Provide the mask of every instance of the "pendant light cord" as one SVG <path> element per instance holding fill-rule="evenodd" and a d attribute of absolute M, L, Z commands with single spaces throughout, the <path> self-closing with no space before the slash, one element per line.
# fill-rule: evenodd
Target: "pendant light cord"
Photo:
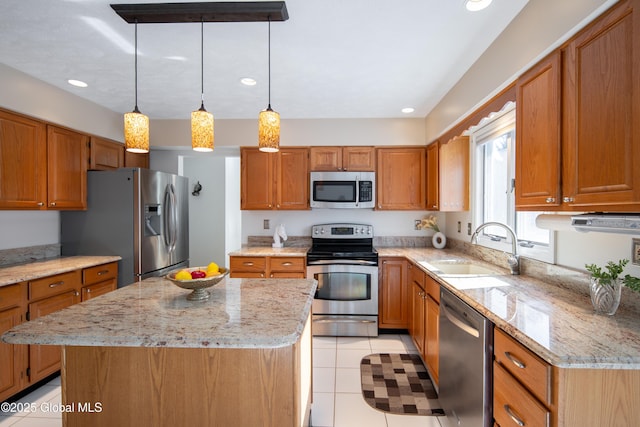
<path fill-rule="evenodd" d="M 271 23 L 270 14 L 268 17 L 268 106 L 267 110 L 271 110 L 270 100 L 271 90 L 271 76 L 270 78 L 271 70 L 271 52 L 270 54 L 271 48 L 271 33 L 270 29 L 271 27 Z"/>
<path fill-rule="evenodd" d="M 203 48 L 203 42 L 204 38 L 203 33 L 204 19 L 202 16 L 201 21 L 201 108 L 204 109 L 204 76 L 203 78 L 204 70 L 203 63 L 204 59 Z"/>
<path fill-rule="evenodd" d="M 135 23 L 135 30 L 134 34 L 135 44 L 134 66 L 135 72 L 134 71 L 135 77 L 135 103 L 134 112 L 139 112 L 137 101 L 138 99 L 138 78 L 137 73 L 138 75 L 138 64 L 137 57 L 138 53 L 137 44 L 138 35 L 137 28 L 138 22 L 136 18 Z"/>

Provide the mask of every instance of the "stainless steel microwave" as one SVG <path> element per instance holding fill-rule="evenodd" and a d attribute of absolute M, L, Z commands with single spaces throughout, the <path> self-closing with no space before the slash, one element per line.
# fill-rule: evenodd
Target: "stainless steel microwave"
<path fill-rule="evenodd" d="M 313 208 L 368 208 L 370 209 L 375 207 L 375 172 L 352 172 L 345 171 L 341 172 L 310 172 L 310 206 Z"/>

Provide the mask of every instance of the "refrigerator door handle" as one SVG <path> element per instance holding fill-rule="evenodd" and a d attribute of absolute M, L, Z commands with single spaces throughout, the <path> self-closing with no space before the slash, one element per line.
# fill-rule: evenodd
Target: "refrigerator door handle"
<path fill-rule="evenodd" d="M 168 184 L 165 190 L 164 201 L 164 231 L 165 229 L 164 238 L 165 244 L 168 248 L 169 252 L 174 252 L 177 239 L 176 209 L 177 211 L 175 191 L 173 184 Z"/>

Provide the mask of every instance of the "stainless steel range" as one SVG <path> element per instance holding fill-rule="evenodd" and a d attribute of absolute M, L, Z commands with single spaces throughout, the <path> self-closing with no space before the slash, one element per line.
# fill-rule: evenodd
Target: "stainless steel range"
<path fill-rule="evenodd" d="M 313 335 L 320 336 L 378 336 L 378 253 L 373 247 L 373 229 L 371 225 L 343 223 L 316 225 L 312 227 L 312 248 L 307 254 L 307 277 L 318 280 L 318 286 L 313 304 Z"/>

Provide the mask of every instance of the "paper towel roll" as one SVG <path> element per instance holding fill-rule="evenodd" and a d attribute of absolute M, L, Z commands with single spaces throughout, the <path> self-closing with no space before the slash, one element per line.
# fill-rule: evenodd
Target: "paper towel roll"
<path fill-rule="evenodd" d="M 540 228 L 550 230 L 575 231 L 575 229 L 571 224 L 571 215 L 555 214 L 541 214 L 536 217 L 536 227 Z"/>

